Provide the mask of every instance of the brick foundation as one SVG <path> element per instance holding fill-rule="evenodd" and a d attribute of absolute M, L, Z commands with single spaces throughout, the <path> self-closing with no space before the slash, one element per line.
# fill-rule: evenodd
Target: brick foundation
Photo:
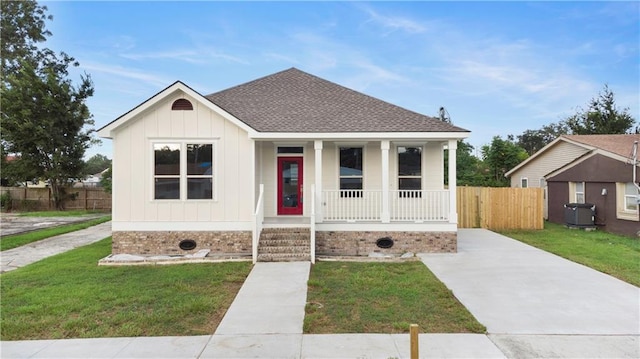
<path fill-rule="evenodd" d="M 217 232 L 197 231 L 118 231 L 112 233 L 112 254 L 160 255 L 188 254 L 203 249 L 209 249 L 212 255 L 251 255 L 252 249 L 252 233 L 248 231 L 223 231 Z M 316 236 L 316 254 L 332 256 L 366 256 L 373 252 L 392 254 L 402 254 L 407 252 L 422 253 L 457 253 L 457 232 L 391 232 L 347 231 L 327 232 L 317 231 Z M 195 241 L 197 246 L 194 250 L 186 251 L 179 248 L 180 240 L 190 239 Z M 389 237 L 395 242 L 391 248 L 379 248 L 375 243 L 381 237 Z"/>
<path fill-rule="evenodd" d="M 373 252 L 392 254 L 402 254 L 407 252 L 420 253 L 453 253 L 457 252 L 457 232 L 386 232 L 350 231 L 341 231 L 339 232 L 316 232 L 316 255 L 323 255 L 348 256 L 366 256 Z M 380 248 L 376 245 L 376 241 L 383 237 L 389 237 L 395 242 L 391 248 Z"/>
<path fill-rule="evenodd" d="M 212 255 L 251 255 L 252 249 L 252 235 L 251 231 L 220 231 L 216 232 L 202 231 L 118 231 L 112 233 L 112 254 L 162 255 L 187 254 L 203 249 L 210 249 Z M 179 242 L 185 239 L 190 239 L 196 241 L 196 248 L 190 251 L 186 251 L 179 248 Z"/>

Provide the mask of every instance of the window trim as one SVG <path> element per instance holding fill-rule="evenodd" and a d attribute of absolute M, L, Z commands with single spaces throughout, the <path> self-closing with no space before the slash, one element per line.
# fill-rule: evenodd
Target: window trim
<path fill-rule="evenodd" d="M 521 177 L 520 182 L 520 187 L 523 188 L 527 188 L 529 187 L 528 182 L 528 178 L 526 177 Z"/>
<path fill-rule="evenodd" d="M 400 188 L 400 178 L 420 178 L 420 191 L 424 191 L 424 172 L 426 167 L 424 163 L 425 159 L 425 144 L 406 144 L 402 143 L 396 145 L 395 158 L 396 156 L 396 187 L 398 191 L 407 191 Z M 420 176 L 410 176 L 400 175 L 400 153 L 398 149 L 402 147 L 407 148 L 421 148 L 420 169 Z M 409 190 L 412 191 L 417 191 L 415 190 Z"/>
<path fill-rule="evenodd" d="M 342 192 L 340 192 L 340 197 L 362 197 L 365 190 L 365 174 L 366 162 L 365 158 L 366 148 L 365 144 L 359 143 L 349 144 L 351 143 L 336 143 L 337 183 L 337 189 L 340 191 L 361 191 L 358 193 L 353 193 L 353 195 L 347 195 Z M 362 152 L 362 173 L 360 176 L 350 175 L 345 176 L 341 175 L 340 171 L 341 165 L 341 158 L 340 153 L 342 148 L 360 148 Z M 344 178 L 360 178 L 362 182 L 362 189 L 341 189 L 341 179 Z"/>
<path fill-rule="evenodd" d="M 149 198 L 153 202 L 159 202 L 163 203 L 174 202 L 218 202 L 218 162 L 217 139 L 186 139 L 164 138 L 155 138 L 150 140 L 149 148 L 151 149 L 150 163 L 151 181 Z M 179 176 L 172 175 L 168 176 L 163 175 L 159 177 L 155 175 L 155 151 L 154 146 L 157 144 L 174 144 L 179 145 L 180 151 L 180 172 Z M 212 176 L 194 175 L 188 175 L 187 170 L 187 145 L 196 144 L 201 145 L 208 144 L 212 144 Z M 155 178 L 174 178 L 179 177 L 179 198 L 175 199 L 155 199 Z M 188 199 L 188 178 L 211 178 L 212 182 L 212 199 Z"/>
<path fill-rule="evenodd" d="M 616 182 L 616 219 L 635 221 L 640 221 L 639 215 L 640 209 L 640 203 L 635 211 L 631 211 L 626 208 L 626 201 L 627 197 L 631 197 L 635 195 L 627 195 L 626 190 L 627 184 L 632 184 L 632 182 Z"/>
<path fill-rule="evenodd" d="M 569 186 L 569 202 L 571 203 L 586 203 L 586 183 L 584 182 L 568 182 Z M 582 191 L 577 191 L 577 185 L 578 183 L 582 183 Z M 582 202 L 578 202 L 578 194 L 582 194 L 583 199 Z"/>

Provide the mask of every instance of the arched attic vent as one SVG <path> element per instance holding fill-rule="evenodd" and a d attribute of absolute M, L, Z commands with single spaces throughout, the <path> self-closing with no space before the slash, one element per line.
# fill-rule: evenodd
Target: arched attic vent
<path fill-rule="evenodd" d="M 183 110 L 183 111 L 187 110 L 189 111 L 193 110 L 193 106 L 191 102 L 185 99 L 179 99 L 175 101 L 174 101 L 171 109 L 177 111 Z"/>

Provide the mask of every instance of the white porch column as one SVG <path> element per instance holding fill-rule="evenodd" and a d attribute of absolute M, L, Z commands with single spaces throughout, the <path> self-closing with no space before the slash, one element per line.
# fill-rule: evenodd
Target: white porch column
<path fill-rule="evenodd" d="M 315 219 L 316 223 L 321 223 L 323 220 L 323 216 L 322 189 L 323 191 L 322 182 L 322 158 L 323 140 L 314 140 L 315 160 L 315 201 L 315 211 L 316 217 Z"/>
<path fill-rule="evenodd" d="M 457 194 L 456 171 L 456 160 L 457 140 L 453 140 L 449 139 L 448 142 L 448 172 L 449 194 L 450 201 L 449 206 L 450 206 L 449 223 L 457 223 L 458 219 L 457 212 Z"/>
<path fill-rule="evenodd" d="M 390 212 L 389 183 L 389 158 L 390 140 L 381 140 L 381 167 L 382 183 L 382 202 L 381 221 L 384 223 L 390 223 Z"/>

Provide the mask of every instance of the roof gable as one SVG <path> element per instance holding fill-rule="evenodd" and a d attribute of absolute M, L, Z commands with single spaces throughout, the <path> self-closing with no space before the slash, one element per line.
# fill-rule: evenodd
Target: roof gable
<path fill-rule="evenodd" d="M 640 142 L 640 135 L 636 134 L 614 134 L 610 135 L 607 134 L 603 135 L 562 135 L 513 168 L 504 175 L 509 177 L 522 168 L 529 165 L 552 149 L 561 142 L 569 143 L 583 148 L 591 153 L 598 153 L 620 160 L 629 157 L 634 143 L 636 141 Z M 566 165 L 576 160 L 575 157 L 567 160 Z"/>
<path fill-rule="evenodd" d="M 259 132 L 313 133 L 386 132 L 469 132 L 466 130 L 431 117 L 414 112 L 344 87 L 296 69 L 292 68 L 206 96 L 211 101 Z"/>
<path fill-rule="evenodd" d="M 98 130 L 97 132 L 100 137 L 107 138 L 112 138 L 114 130 L 122 126 L 143 112 L 162 101 L 172 94 L 181 91 L 200 102 L 211 110 L 217 113 L 237 126 L 250 133 L 255 132 L 251 128 L 241 121 L 233 117 L 233 116 L 217 106 L 203 96 L 180 81 L 176 82 L 154 95 L 150 98 L 134 108 Z"/>

